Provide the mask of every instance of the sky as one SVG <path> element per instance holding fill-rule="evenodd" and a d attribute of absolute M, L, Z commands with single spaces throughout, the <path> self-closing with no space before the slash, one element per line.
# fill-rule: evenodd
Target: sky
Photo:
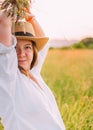
<path fill-rule="evenodd" d="M 32 8 L 32 12 L 36 17 L 40 24 L 44 30 L 45 34 L 51 38 L 55 38 L 66 39 L 70 40 L 71 39 L 80 39 L 85 37 L 89 37 L 89 36 L 93 37 L 93 0 L 33 0 Z"/>

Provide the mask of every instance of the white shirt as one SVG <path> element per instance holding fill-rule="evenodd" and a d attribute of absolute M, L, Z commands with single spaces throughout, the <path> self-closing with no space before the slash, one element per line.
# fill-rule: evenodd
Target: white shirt
<path fill-rule="evenodd" d="M 31 71 L 31 72 L 35 77 L 38 81 L 42 88 L 41 90 L 33 80 L 29 79 L 23 74 L 20 72 L 17 66 L 18 66 L 16 53 L 15 51 L 16 39 L 13 38 L 14 43 L 13 44 L 11 47 L 7 47 L 0 43 L 0 117 L 2 118 L 2 122 L 4 126 L 4 130 L 65 130 L 65 127 L 60 115 L 55 99 L 51 91 L 47 86 L 40 75 L 40 71 L 46 55 L 48 48 L 48 44 L 45 46 L 43 50 L 39 52 L 39 60 L 38 65 L 34 67 Z"/>

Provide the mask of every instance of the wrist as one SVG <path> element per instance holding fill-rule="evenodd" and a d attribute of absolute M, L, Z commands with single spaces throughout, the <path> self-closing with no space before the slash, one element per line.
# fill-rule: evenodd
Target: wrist
<path fill-rule="evenodd" d="M 26 19 L 27 22 L 32 22 L 35 18 L 34 14 L 33 16 L 31 16 L 27 18 Z"/>

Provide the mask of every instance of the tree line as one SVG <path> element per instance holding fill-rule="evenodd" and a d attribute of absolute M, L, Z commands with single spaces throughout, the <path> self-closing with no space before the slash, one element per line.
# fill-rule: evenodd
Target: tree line
<path fill-rule="evenodd" d="M 93 49 L 93 38 L 89 37 L 85 38 L 78 42 L 66 47 L 62 47 L 62 49 L 72 49 L 70 48 L 75 49 Z"/>

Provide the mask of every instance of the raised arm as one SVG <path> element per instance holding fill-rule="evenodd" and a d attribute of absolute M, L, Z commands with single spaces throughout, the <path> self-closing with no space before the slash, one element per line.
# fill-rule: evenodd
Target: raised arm
<path fill-rule="evenodd" d="M 34 16 L 30 13 L 26 19 L 26 21 L 31 23 L 34 29 L 35 35 L 38 37 L 45 37 L 44 31 L 43 30 L 41 26 Z M 31 70 L 34 71 L 35 71 L 35 72 L 40 74 L 41 69 L 47 54 L 49 47 L 49 43 L 47 43 L 43 49 L 39 52 L 38 59 L 38 64 Z"/>
<path fill-rule="evenodd" d="M 40 25 L 36 19 L 35 18 L 34 16 L 32 19 L 32 22 L 31 22 L 33 26 L 35 33 L 35 34 L 37 37 L 41 37 L 45 36 L 45 35 Z"/>
<path fill-rule="evenodd" d="M 26 19 L 26 21 L 31 23 L 33 27 L 35 34 L 37 37 L 44 37 L 45 35 L 43 30 L 39 23 L 36 19 L 32 13 L 31 15 L 31 11 L 30 13 Z"/>
<path fill-rule="evenodd" d="M 3 11 L 5 10 L 1 11 L 0 12 L 0 92 L 2 88 L 3 90 L 7 91 L 5 92 L 11 93 L 11 89 L 16 78 L 17 68 L 17 59 L 15 50 L 16 40 L 12 35 L 11 32 L 11 21 L 10 17 L 7 17 L 7 14 Z"/>
<path fill-rule="evenodd" d="M 11 29 L 11 21 L 10 17 L 7 16 L 7 12 L 6 14 L 4 10 L 1 10 L 0 13 L 0 42 L 6 46 L 9 47 L 7 46 L 11 46 L 12 42 Z"/>

